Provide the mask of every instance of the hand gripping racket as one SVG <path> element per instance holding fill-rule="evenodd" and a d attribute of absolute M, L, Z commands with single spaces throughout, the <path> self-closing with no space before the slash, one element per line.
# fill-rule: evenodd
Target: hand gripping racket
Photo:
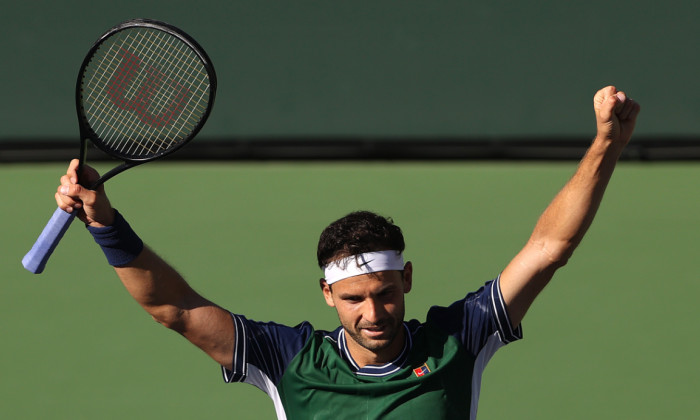
<path fill-rule="evenodd" d="M 127 169 L 165 156 L 179 149 L 199 132 L 209 115 L 214 102 L 216 87 L 216 75 L 209 57 L 194 39 L 172 25 L 152 20 L 136 19 L 121 23 L 103 34 L 88 52 L 79 71 L 76 88 L 76 105 L 80 130 L 81 144 L 78 173 L 80 177 L 87 152 L 87 139 L 103 151 L 123 162 L 90 185 L 80 184 L 93 190 L 112 177 Z M 58 208 L 31 249 L 22 260 L 24 267 L 34 273 L 41 273 L 51 254 L 75 217 L 76 212 L 68 213 Z"/>

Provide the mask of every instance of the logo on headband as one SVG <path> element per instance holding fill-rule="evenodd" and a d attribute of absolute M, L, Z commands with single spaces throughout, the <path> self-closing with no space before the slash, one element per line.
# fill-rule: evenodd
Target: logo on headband
<path fill-rule="evenodd" d="M 372 263 L 374 260 L 373 258 L 372 260 L 366 261 L 360 264 L 358 264 L 359 267 L 363 267 L 367 265 L 368 264 Z"/>
<path fill-rule="evenodd" d="M 404 270 L 403 256 L 399 251 L 391 250 L 387 251 L 382 251 L 365 253 L 351 256 L 330 262 L 323 268 L 326 281 L 329 285 L 341 280 L 351 277 L 382 271 L 393 270 Z"/>

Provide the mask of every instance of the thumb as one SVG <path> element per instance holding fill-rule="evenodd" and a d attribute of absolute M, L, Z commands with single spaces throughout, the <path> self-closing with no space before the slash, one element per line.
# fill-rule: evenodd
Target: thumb
<path fill-rule="evenodd" d="M 622 107 L 622 103 L 617 95 L 611 95 L 606 97 L 601 101 L 600 101 L 596 110 L 599 123 L 605 123 L 610 122 L 613 118 L 617 109 Z"/>

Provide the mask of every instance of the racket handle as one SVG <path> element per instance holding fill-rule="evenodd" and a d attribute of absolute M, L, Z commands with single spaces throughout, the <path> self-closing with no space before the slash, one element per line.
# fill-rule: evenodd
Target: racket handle
<path fill-rule="evenodd" d="M 71 213 L 64 212 L 59 206 L 54 213 L 44 229 L 31 249 L 24 257 L 22 261 L 24 267 L 32 273 L 37 274 L 42 272 L 48 260 L 75 217 L 75 212 Z"/>

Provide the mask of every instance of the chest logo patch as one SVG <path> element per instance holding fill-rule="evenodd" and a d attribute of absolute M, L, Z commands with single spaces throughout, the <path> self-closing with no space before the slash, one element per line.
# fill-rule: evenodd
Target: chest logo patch
<path fill-rule="evenodd" d="M 423 365 L 413 370 L 414 374 L 418 377 L 422 377 L 431 372 L 430 368 L 428 367 L 427 363 L 424 363 Z"/>

